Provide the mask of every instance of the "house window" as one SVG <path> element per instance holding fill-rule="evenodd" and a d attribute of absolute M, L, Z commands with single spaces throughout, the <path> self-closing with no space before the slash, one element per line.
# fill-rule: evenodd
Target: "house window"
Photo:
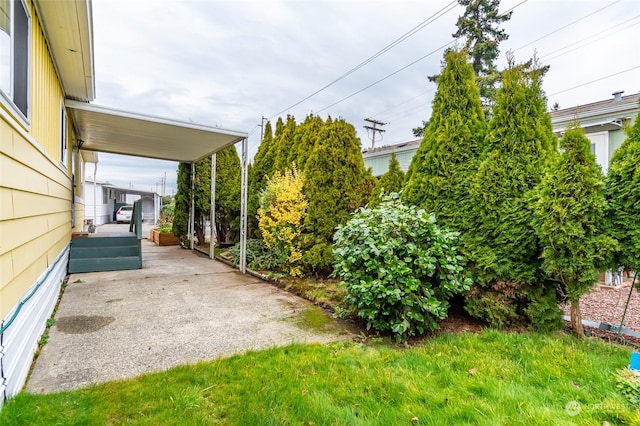
<path fill-rule="evenodd" d="M 68 122 L 66 110 L 64 103 L 61 106 L 60 122 L 61 126 L 60 141 L 60 162 L 66 169 L 68 158 Z"/>
<path fill-rule="evenodd" d="M 0 0 L 0 93 L 5 100 L 9 101 L 26 121 L 29 117 L 29 77 L 30 17 L 23 0 Z"/>

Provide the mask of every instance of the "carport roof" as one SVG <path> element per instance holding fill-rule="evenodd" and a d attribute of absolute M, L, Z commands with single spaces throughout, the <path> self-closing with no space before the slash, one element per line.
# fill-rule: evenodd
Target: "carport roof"
<path fill-rule="evenodd" d="M 70 110 L 82 150 L 126 155 L 183 162 L 193 162 L 211 155 L 248 137 L 247 133 L 228 130 L 220 128 L 112 109 L 78 101 L 66 100 L 65 105 Z"/>

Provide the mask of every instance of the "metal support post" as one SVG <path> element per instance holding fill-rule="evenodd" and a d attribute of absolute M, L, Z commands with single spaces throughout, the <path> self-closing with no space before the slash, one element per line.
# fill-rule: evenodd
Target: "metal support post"
<path fill-rule="evenodd" d="M 247 182 L 248 178 L 247 174 L 248 164 L 248 140 L 246 137 L 242 142 L 242 164 L 241 191 L 240 236 L 240 257 L 239 268 L 242 273 L 246 273 L 246 254 L 247 232 L 247 202 L 248 184 Z"/>
<path fill-rule="evenodd" d="M 210 218 L 210 258 L 214 259 L 215 240 L 217 240 L 216 229 L 215 217 L 216 205 L 215 201 L 216 191 L 216 168 L 217 154 L 213 153 L 211 159 L 211 195 Z"/>
<path fill-rule="evenodd" d="M 195 227 L 194 225 L 195 219 L 195 163 L 191 162 L 191 199 L 189 217 L 189 222 L 188 231 L 189 235 L 190 249 L 193 250 L 194 248 L 193 236 Z"/>

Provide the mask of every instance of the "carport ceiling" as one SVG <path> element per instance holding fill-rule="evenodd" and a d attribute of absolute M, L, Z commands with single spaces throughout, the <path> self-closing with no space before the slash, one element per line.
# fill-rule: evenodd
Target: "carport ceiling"
<path fill-rule="evenodd" d="M 248 134 L 219 128 L 116 110 L 67 99 L 65 105 L 70 110 L 76 129 L 78 139 L 83 141 L 80 149 L 92 151 L 185 162 L 194 162 L 247 138 Z"/>

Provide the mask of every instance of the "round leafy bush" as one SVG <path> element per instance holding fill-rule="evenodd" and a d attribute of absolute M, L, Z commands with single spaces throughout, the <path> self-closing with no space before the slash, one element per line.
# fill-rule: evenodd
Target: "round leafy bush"
<path fill-rule="evenodd" d="M 340 277 L 348 292 L 346 300 L 358 317 L 366 321 L 367 329 L 392 332 L 398 341 L 410 336 L 438 328 L 437 320 L 446 318 L 449 306 L 448 299 L 456 294 L 469 289 L 471 280 L 465 276 L 462 266 L 462 257 L 458 255 L 455 245 L 458 234 L 437 225 L 434 215 L 413 206 L 406 206 L 399 199 L 398 194 L 391 194 L 376 208 L 362 208 L 355 212 L 349 222 L 338 227 L 334 236 L 335 274 Z"/>

